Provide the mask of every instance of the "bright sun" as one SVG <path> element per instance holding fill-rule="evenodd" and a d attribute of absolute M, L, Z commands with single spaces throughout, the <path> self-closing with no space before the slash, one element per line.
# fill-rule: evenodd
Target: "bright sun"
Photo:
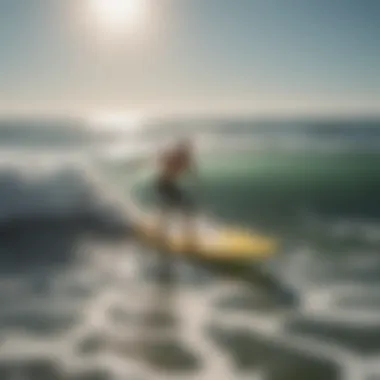
<path fill-rule="evenodd" d="M 94 11 L 98 20 L 113 30 L 117 30 L 139 24 L 142 20 L 146 12 L 146 0 L 90 0 Z"/>

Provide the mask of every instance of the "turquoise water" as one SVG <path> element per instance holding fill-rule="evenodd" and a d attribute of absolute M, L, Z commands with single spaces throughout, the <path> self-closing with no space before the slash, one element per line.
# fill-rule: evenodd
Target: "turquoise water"
<path fill-rule="evenodd" d="M 227 155 L 219 155 L 202 157 L 199 164 L 201 181 L 200 185 L 185 180 L 182 187 L 189 190 L 194 197 L 200 201 L 200 210 L 205 209 L 218 217 L 235 224 L 239 223 L 247 226 L 265 228 L 269 230 L 291 230 L 295 233 L 305 222 L 304 218 L 311 214 L 317 217 L 329 217 L 376 218 L 380 216 L 380 202 L 377 195 L 380 189 L 379 154 L 312 154 L 308 153 L 264 154 L 244 152 Z M 149 206 L 155 205 L 156 199 L 152 189 L 154 174 L 147 172 L 137 178 L 134 189 L 135 196 L 143 204 Z"/>

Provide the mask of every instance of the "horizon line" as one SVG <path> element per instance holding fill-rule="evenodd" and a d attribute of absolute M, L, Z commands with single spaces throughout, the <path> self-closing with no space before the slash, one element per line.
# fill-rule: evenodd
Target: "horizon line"
<path fill-rule="evenodd" d="M 297 119 L 301 118 L 312 119 L 323 119 L 330 118 L 334 119 L 363 118 L 380 118 L 380 106 L 379 109 L 367 110 L 349 110 L 339 111 L 335 110 L 315 111 L 317 110 L 287 111 L 247 111 L 249 110 L 231 112 L 215 111 L 189 111 L 155 112 L 139 112 L 124 110 L 114 110 L 106 111 L 106 113 L 128 117 L 136 114 L 144 120 L 165 119 L 182 119 L 221 119 L 235 118 L 246 119 Z M 32 110 L 10 111 L 0 110 L 0 119 L 14 118 L 18 119 L 31 118 L 38 118 L 47 119 L 51 118 L 82 119 L 88 119 L 99 113 L 103 113 L 104 109 L 100 108 L 96 109 L 86 110 L 81 111 L 51 110 Z"/>

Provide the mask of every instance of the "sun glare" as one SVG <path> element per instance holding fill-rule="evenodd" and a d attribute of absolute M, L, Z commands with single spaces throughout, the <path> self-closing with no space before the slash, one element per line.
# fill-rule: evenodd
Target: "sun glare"
<path fill-rule="evenodd" d="M 114 31 L 137 25 L 141 23 L 146 12 L 147 0 L 90 0 L 91 6 L 97 19 L 109 29 Z"/>
<path fill-rule="evenodd" d="M 97 112 L 88 117 L 88 121 L 92 127 L 99 130 L 118 131 L 122 131 L 131 132 L 139 130 L 141 126 L 143 120 L 142 115 L 135 113 L 111 112 Z"/>

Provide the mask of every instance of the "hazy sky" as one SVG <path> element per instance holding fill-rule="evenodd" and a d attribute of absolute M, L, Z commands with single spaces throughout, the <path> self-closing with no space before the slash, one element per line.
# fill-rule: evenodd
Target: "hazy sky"
<path fill-rule="evenodd" d="M 126 26 L 123 34 L 117 34 L 110 25 L 96 17 L 90 6 L 91 0 L 0 0 L 0 110 L 4 112 L 86 112 L 98 109 L 106 110 L 160 112 L 210 112 L 214 113 L 265 112 L 380 112 L 380 0 L 151 0 L 146 16 L 138 23 Z"/>

